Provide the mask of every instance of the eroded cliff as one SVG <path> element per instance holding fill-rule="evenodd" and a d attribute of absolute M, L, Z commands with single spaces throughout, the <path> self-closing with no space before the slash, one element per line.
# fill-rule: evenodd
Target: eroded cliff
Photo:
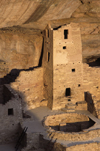
<path fill-rule="evenodd" d="M 75 22 L 79 23 L 81 30 L 82 45 L 83 57 L 83 62 L 88 62 L 93 61 L 100 57 L 100 5 L 100 1 L 98 0 L 61 0 L 63 1 L 57 0 L 53 0 L 55 1 L 49 0 L 50 1 L 42 0 L 27 0 L 19 1 L 11 0 L 10 2 L 6 1 L 0 1 L 1 3 L 0 7 L 1 9 L 0 13 L 2 17 L 0 19 L 1 22 L 0 27 L 1 27 L 0 32 L 0 77 L 5 77 L 3 76 L 7 74 L 13 69 L 27 69 L 31 67 L 38 66 L 39 64 L 41 54 L 42 50 L 43 38 L 42 32 L 44 29 L 47 23 L 49 23 L 54 27 L 65 24 L 73 22 Z"/>

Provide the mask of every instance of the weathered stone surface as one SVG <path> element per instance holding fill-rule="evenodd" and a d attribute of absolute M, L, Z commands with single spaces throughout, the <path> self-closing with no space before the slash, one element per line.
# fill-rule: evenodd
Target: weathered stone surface
<path fill-rule="evenodd" d="M 48 1 L 46 0 L 13 0 L 9 2 L 9 0 L 5 1 L 3 1 L 1 0 L 0 3 L 0 27 L 8 27 L 12 26 L 21 25 L 24 23 L 35 22 L 39 21 L 42 25 L 44 21 L 47 22 L 48 22 L 48 20 L 64 18 L 70 18 L 70 17 L 72 14 L 78 7 L 81 4 L 79 0 L 61 0 L 63 1 L 57 0 L 53 0 L 55 1 L 49 0 Z"/>
<path fill-rule="evenodd" d="M 45 123 L 44 121 L 45 126 L 56 126 L 63 122 L 64 123 L 72 123 L 85 121 L 89 121 L 89 120 L 88 116 L 83 115 L 79 114 L 78 114 L 74 112 L 75 113 L 69 113 L 65 114 L 67 113 L 60 114 L 49 116 L 46 118 Z"/>
<path fill-rule="evenodd" d="M 8 6 L 8 1 L 2 2 L 1 3 L 1 7 L 3 10 L 6 6 L 7 7 L 7 11 L 3 14 L 2 15 L 5 15 L 4 23 L 2 24 L 1 22 L 0 26 L 5 27 L 9 26 L 16 25 L 16 23 L 22 26 L 21 31 L 18 27 L 17 29 L 12 28 L 8 30 L 3 31 L 1 30 L 0 32 L 1 36 L 0 41 L 1 45 L 0 60 L 0 77 L 2 77 L 12 70 L 13 68 L 22 69 L 28 68 L 33 66 L 38 65 L 40 55 L 42 47 L 42 37 L 37 35 L 39 31 L 35 31 L 31 30 L 32 28 L 39 29 L 43 30 L 48 21 L 51 20 L 52 25 L 56 27 L 59 25 L 72 22 L 78 22 L 80 26 L 81 30 L 82 39 L 83 61 L 83 62 L 87 62 L 87 58 L 92 58 L 93 55 L 95 59 L 99 57 L 100 50 L 99 41 L 100 28 L 99 9 L 100 2 L 98 0 L 94 1 L 84 0 L 82 4 L 80 1 L 66 1 L 64 0 L 60 2 L 59 0 L 53 2 L 49 1 L 43 1 L 41 4 L 41 1 L 36 2 L 27 0 L 27 4 L 25 1 L 25 3 L 21 1 L 16 3 L 15 1 L 11 3 L 10 2 Z M 26 7 L 27 7 L 27 11 L 25 11 L 25 15 L 23 12 Z M 7 13 L 10 12 L 11 10 L 11 12 L 7 19 Z M 12 5 L 14 6 L 14 9 L 10 10 Z M 69 7 L 69 10 L 64 8 Z M 70 18 L 68 19 L 62 19 L 64 18 Z M 23 22 L 27 22 L 24 25 Z M 22 12 L 23 16 L 21 18 Z M 93 14 L 94 15 L 89 15 L 89 14 Z M 3 16 L 2 17 L 2 22 L 3 20 Z M 23 6 L 23 10 L 22 8 L 21 6 Z M 42 15 L 38 15 L 42 13 Z M 37 18 L 34 16 L 38 16 Z M 34 5 L 34 10 L 33 8 Z"/>
<path fill-rule="evenodd" d="M 38 66 L 41 53 L 42 47 L 42 37 L 39 31 L 37 31 L 37 32 L 32 29 L 10 28 L 12 29 L 6 29 L 0 30 L 0 74 L 1 72 L 0 77 L 2 77 L 8 73 L 13 69 L 27 69 L 34 66 Z"/>
<path fill-rule="evenodd" d="M 84 16 L 89 17 L 87 16 L 96 17 L 100 17 L 100 1 L 98 0 L 94 0 L 96 1 L 92 0 L 90 1 L 82 1 L 82 5 L 80 5 L 76 11 L 72 14 L 72 17 L 86 17 Z"/>
<path fill-rule="evenodd" d="M 3 144 L 15 142 L 17 141 L 19 132 L 19 122 L 22 121 L 22 112 L 21 99 L 20 99 L 18 94 L 12 89 L 11 88 L 10 86 L 6 85 L 3 91 L 4 98 L 3 102 L 0 102 L 0 118 L 1 116 L 0 121 L 0 144 Z M 10 97 L 7 96 L 9 95 Z M 9 111 L 10 109 L 10 113 Z M 12 109 L 12 113 L 11 111 Z M 7 95 L 4 95 L 5 94 Z"/>
<path fill-rule="evenodd" d="M 94 55 L 94 58 L 98 58 L 100 53 L 99 39 L 100 33 L 100 24 L 98 22 L 94 22 L 95 18 L 98 18 L 99 21 L 100 19 L 97 17 L 100 17 L 100 1 L 98 0 L 94 0 L 96 1 L 92 0 L 90 1 L 86 0 L 82 0 L 82 5 L 80 5 L 76 11 L 72 14 L 72 17 L 80 19 L 80 24 L 82 37 L 83 57 L 83 62 L 87 62 L 87 58 L 92 58 Z M 88 17 L 93 17 L 92 21 L 91 22 L 90 24 L 88 20 L 86 23 L 81 22 L 81 18 L 84 18 L 82 17 L 90 18 Z"/>
<path fill-rule="evenodd" d="M 81 33 L 83 56 L 83 62 L 87 62 L 87 60 L 94 60 L 100 56 L 100 7 L 100 0 L 61 0 L 47 0 L 41 0 L 37 1 L 33 0 L 16 0 L 18 1 L 11 0 L 10 2 L 8 1 L 0 1 L 0 12 L 1 16 L 0 21 L 0 28 L 14 26 L 19 25 L 24 28 L 16 27 L 18 28 L 13 27 L 9 29 L 5 29 L 0 30 L 0 78 L 7 74 L 13 69 L 27 69 L 31 67 L 39 65 L 39 60 L 41 55 L 42 45 L 43 40 L 39 30 L 33 30 L 33 28 L 43 30 L 48 22 L 49 21 L 56 27 L 59 25 L 75 22 L 79 23 L 81 29 Z M 45 81 L 43 86 L 43 71 L 42 67 L 31 71 L 28 70 L 20 72 L 19 76 L 14 83 L 11 84 L 12 88 L 16 90 L 22 100 L 19 104 L 16 100 L 12 100 L 2 107 L 2 105 L 0 106 L 1 110 L 1 124 L 0 123 L 1 131 L 1 139 L 0 143 L 8 141 L 7 135 L 9 135 L 13 138 L 16 138 L 16 135 L 13 135 L 14 131 L 10 135 L 9 131 L 13 129 L 13 123 L 18 124 L 19 121 L 14 122 L 15 118 L 7 117 L 8 106 L 18 110 L 14 111 L 17 120 L 19 105 L 22 106 L 24 111 L 28 109 L 32 109 L 38 107 L 47 103 L 43 96 L 43 88 L 45 87 L 47 95 L 47 88 L 48 86 Z M 73 65 L 77 71 L 81 71 L 83 68 L 82 74 L 82 78 L 80 72 L 76 77 L 72 78 L 71 75 L 72 73 L 70 69 L 73 69 L 71 64 L 69 64 L 69 68 L 62 65 L 58 67 L 55 65 L 55 83 L 57 83 L 55 89 L 55 97 L 58 97 L 59 93 L 65 95 L 65 86 L 64 91 L 60 88 L 58 92 L 58 86 L 61 86 L 65 84 L 65 81 L 70 82 L 73 87 L 75 83 L 77 86 L 76 93 L 77 99 L 81 99 L 78 96 L 81 92 L 89 90 L 91 93 L 95 93 L 98 99 L 94 101 L 95 109 L 98 114 L 98 118 L 100 118 L 100 112 L 99 107 L 100 102 L 97 100 L 100 98 L 99 79 L 100 71 L 96 68 L 92 68 L 86 65 L 78 66 L 77 64 Z M 74 134 L 54 133 L 54 138 L 76 141 L 90 140 L 93 138 L 100 136 L 100 128 L 92 131 L 86 131 L 80 134 L 78 133 Z M 79 40 L 75 34 L 76 29 L 74 28 L 72 37 L 75 41 L 75 46 L 70 48 L 68 44 L 67 53 L 69 49 L 70 59 L 74 58 L 75 64 L 80 57 L 77 52 L 75 58 L 74 52 L 75 54 L 74 48 L 81 50 Z M 83 144 L 66 149 L 66 151 L 74 150 L 95 150 L 99 151 L 98 144 L 93 144 L 91 149 L 91 145 L 83 145 Z M 56 106 L 66 105 L 66 100 L 61 101 L 62 98 L 59 97 Z M 78 109 L 87 109 L 87 104 L 79 104 Z M 32 139 L 37 142 L 37 140 L 30 137 L 29 136 L 28 141 L 29 148 L 32 143 Z M 58 65 L 60 63 L 61 53 L 56 60 Z M 50 74 L 44 74 L 44 77 L 51 78 Z M 59 81 L 62 77 L 62 82 L 57 81 L 57 76 L 60 76 Z M 72 118 L 71 122 L 75 122 L 75 114 Z M 3 125 L 7 125 L 9 129 L 2 129 L 6 127 L 1 126 Z M 66 72 L 71 74 L 66 78 Z M 3 141 L 1 140 L 3 137 L 7 138 Z M 79 84 L 82 80 L 83 77 L 83 84 Z M 48 94 L 50 94 L 50 89 L 48 89 Z M 58 121 L 63 117 L 58 117 Z M 48 46 L 51 53 L 51 47 Z M 60 125 L 62 125 L 62 121 L 60 121 Z M 12 121 L 12 125 L 8 126 Z M 57 44 L 55 47 L 58 49 Z M 57 39 L 56 35 L 54 39 Z M 50 68 L 49 64 L 47 68 Z M 6 120 L 4 122 L 4 116 Z M 21 115 L 22 108 L 20 112 Z M 54 122 L 49 124 L 54 124 Z M 65 85 L 68 86 L 68 83 Z M 74 94 L 73 90 L 72 95 Z M 69 63 L 69 61 L 65 64 Z M 66 119 L 62 119 L 63 121 Z M 47 52 L 46 55 L 47 58 Z"/>
<path fill-rule="evenodd" d="M 99 143 L 95 142 L 94 142 L 92 143 L 88 143 L 80 144 L 68 147 L 69 146 L 58 143 L 55 143 L 54 146 L 54 151 L 78 151 L 76 150 L 84 151 L 84 150 L 88 151 L 92 150 L 90 151 L 99 151 L 100 149 L 100 143 L 98 142 Z"/>
<path fill-rule="evenodd" d="M 83 52 L 83 62 L 87 62 L 88 59 L 91 59 L 91 61 L 93 60 L 91 58 L 95 59 L 100 57 L 100 39 L 99 41 L 100 37 L 100 34 L 94 34 L 90 35 L 92 34 L 88 34 L 86 35 L 82 35 L 82 40 L 83 44 L 82 42 Z"/>
<path fill-rule="evenodd" d="M 89 143 L 77 145 L 66 148 L 66 151 L 73 151 L 71 150 L 75 151 L 79 150 L 84 151 L 84 150 L 88 151 L 92 150 L 90 151 L 99 151 L 100 149 L 100 143 L 99 143 L 93 142 L 95 143 Z"/>
<path fill-rule="evenodd" d="M 87 150 L 85 151 L 91 151 L 89 150 L 94 151 L 99 151 L 100 149 L 100 143 L 94 142 L 92 143 L 88 143 L 80 144 L 68 147 L 66 146 L 68 145 L 64 146 L 66 145 L 62 145 L 59 143 L 55 143 L 54 146 L 54 150 L 57 151 L 77 151 L 78 150 L 83 151 Z"/>
<path fill-rule="evenodd" d="M 12 88 L 18 92 L 22 99 L 22 103 L 23 109 L 24 110 L 32 109 L 40 106 L 41 102 L 43 99 L 43 69 L 41 68 L 37 68 L 37 69 L 32 70 L 34 71 L 22 71 L 19 76 L 16 80 L 16 81 L 11 84 Z"/>

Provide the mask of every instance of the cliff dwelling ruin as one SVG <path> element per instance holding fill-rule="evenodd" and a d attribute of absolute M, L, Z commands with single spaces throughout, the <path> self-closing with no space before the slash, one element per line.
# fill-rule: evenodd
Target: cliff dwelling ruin
<path fill-rule="evenodd" d="M 100 77 L 100 4 L 100 0 L 53 0 L 22 0 L 18 1 L 0 1 L 0 15 L 1 13 L 0 24 L 0 112 L 0 151 L 77 151 L 75 150 L 84 151 L 100 151 Z"/>

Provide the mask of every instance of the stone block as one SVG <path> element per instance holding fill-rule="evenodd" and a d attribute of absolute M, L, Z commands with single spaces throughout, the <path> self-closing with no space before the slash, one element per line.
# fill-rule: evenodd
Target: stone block
<path fill-rule="evenodd" d="M 84 100 L 83 102 L 77 102 L 76 109 L 77 110 L 87 110 L 87 104 Z"/>

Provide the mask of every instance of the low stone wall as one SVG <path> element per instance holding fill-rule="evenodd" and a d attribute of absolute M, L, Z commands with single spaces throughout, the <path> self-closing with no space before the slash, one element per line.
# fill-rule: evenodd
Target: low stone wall
<path fill-rule="evenodd" d="M 93 129 L 93 127 L 90 129 L 81 130 L 80 132 L 65 132 L 59 131 L 52 129 L 52 126 L 56 126 L 63 122 L 64 123 L 65 121 L 65 125 L 67 123 L 72 123 L 76 122 L 76 123 L 80 121 L 81 123 L 82 121 L 85 122 L 89 120 L 89 118 L 87 116 L 75 113 L 69 113 L 67 114 L 60 114 L 46 117 L 44 121 L 44 125 L 47 129 L 47 131 L 51 138 L 54 137 L 52 138 L 57 139 L 69 141 L 77 141 L 90 140 L 92 139 L 100 136 L 100 129 Z M 84 123 L 83 122 L 81 127 L 84 127 Z M 94 122 L 95 124 L 95 122 L 90 119 L 90 121 Z M 88 126 L 87 128 L 89 128 Z"/>
<path fill-rule="evenodd" d="M 22 120 L 22 111 L 21 100 L 15 91 L 12 90 L 9 85 L 6 85 L 5 87 L 5 91 L 6 89 L 9 95 L 10 93 L 12 97 L 13 96 L 9 101 L 9 97 L 5 99 L 7 99 L 7 103 L 6 101 L 5 106 L 4 104 L 0 104 L 0 144 L 15 142 L 17 141 L 19 133 L 19 122 L 23 121 Z M 7 94 L 6 98 L 8 96 Z"/>
<path fill-rule="evenodd" d="M 39 148 L 39 135 L 41 134 L 37 133 L 32 133 L 26 132 L 26 147 L 24 144 L 24 148 L 21 149 L 21 151 L 27 151 L 37 149 Z"/>
<path fill-rule="evenodd" d="M 93 99 L 93 95 L 88 92 L 85 92 L 85 99 L 87 103 L 87 108 L 89 112 L 93 114 L 93 115 L 97 117 L 96 109 L 95 108 Z"/>
<path fill-rule="evenodd" d="M 100 86 L 99 88 L 100 82 L 100 77 L 99 79 L 100 75 L 100 68 L 98 67 L 91 67 L 87 64 L 83 64 L 83 88 L 84 92 L 90 92 L 90 94 L 95 95 L 98 100 L 100 97 Z"/>
<path fill-rule="evenodd" d="M 77 150 L 82 151 L 86 151 L 84 150 L 88 151 L 92 150 L 90 151 L 99 151 L 100 149 L 100 143 L 94 142 L 96 143 L 88 143 L 84 144 L 86 143 L 83 144 L 79 144 L 74 146 L 68 147 L 67 146 L 65 147 L 66 146 L 59 144 L 61 143 L 55 143 L 54 146 L 53 151 L 79 151 Z"/>
<path fill-rule="evenodd" d="M 100 143 L 94 142 L 93 143 L 87 142 L 89 143 L 85 142 L 84 143 L 70 146 L 65 145 L 67 144 L 62 144 L 65 142 L 62 142 L 62 141 L 58 143 L 58 142 L 53 140 L 51 141 L 47 139 L 49 138 L 46 138 L 41 135 L 40 136 L 40 146 L 41 148 L 46 149 L 47 146 L 49 150 L 51 147 L 52 149 L 52 151 L 86 151 L 84 150 L 88 151 L 92 150 L 90 151 L 99 151 L 100 149 Z"/>
<path fill-rule="evenodd" d="M 77 145 L 66 148 L 66 151 L 77 151 L 78 150 L 83 151 L 87 150 L 85 151 L 91 151 L 89 150 L 94 151 L 99 151 L 100 149 L 100 143 L 94 142 L 96 143 L 90 143 Z"/>
<path fill-rule="evenodd" d="M 65 146 L 60 144 L 60 143 L 55 143 L 54 146 L 53 151 L 66 151 L 66 147 L 63 147 Z"/>
<path fill-rule="evenodd" d="M 98 129 L 94 130 L 87 131 L 76 133 L 72 132 L 74 133 L 67 133 L 63 132 L 55 131 L 49 128 L 48 131 L 49 134 L 52 133 L 51 137 L 54 136 L 54 137 L 52 138 L 57 139 L 68 141 L 84 141 L 82 140 L 86 141 L 84 140 L 90 140 L 96 138 L 100 136 L 100 129 L 96 130 Z"/>
<path fill-rule="evenodd" d="M 85 100 L 87 101 L 88 109 L 89 112 L 92 113 L 92 114 L 100 119 L 100 100 L 98 99 L 97 98 L 97 97 L 93 95 L 88 92 L 86 92 L 85 95 Z"/>
<path fill-rule="evenodd" d="M 41 67 L 39 68 L 34 68 L 34 70 L 30 71 L 22 71 L 19 76 L 16 80 L 16 81 L 11 84 L 11 87 L 18 92 L 22 99 L 22 104 L 24 112 L 25 111 L 31 109 L 35 109 L 33 108 L 39 107 L 44 98 L 43 97 L 43 68 Z M 46 103 L 47 105 L 47 102 Z"/>
<path fill-rule="evenodd" d="M 63 122 L 64 123 L 71 123 L 78 122 L 89 121 L 89 120 L 88 116 L 82 115 L 83 114 L 71 113 L 62 113 L 64 114 L 60 114 L 49 116 L 47 116 L 44 122 L 44 125 L 47 126 L 54 126 L 58 125 Z"/>

